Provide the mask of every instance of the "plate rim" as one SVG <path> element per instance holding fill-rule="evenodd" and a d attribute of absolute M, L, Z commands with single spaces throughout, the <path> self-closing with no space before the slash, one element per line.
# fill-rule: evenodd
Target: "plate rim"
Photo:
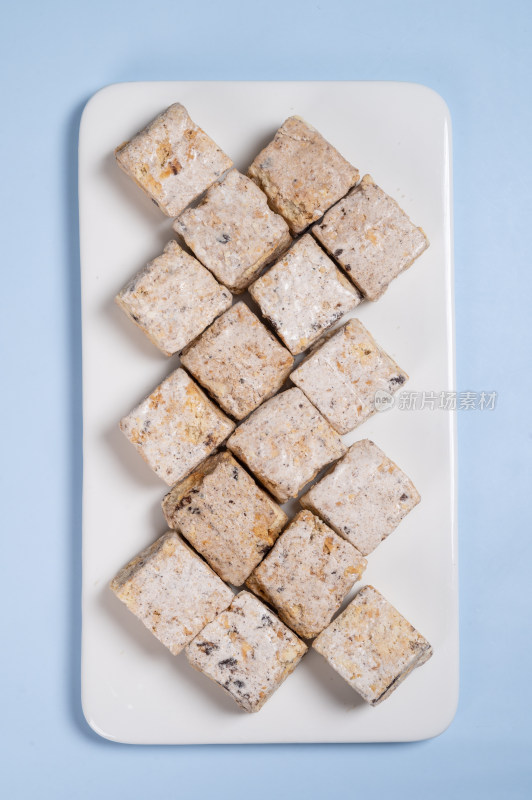
<path fill-rule="evenodd" d="M 119 81 L 106 84 L 93 93 L 84 105 L 80 120 L 78 138 L 78 214 L 80 230 L 80 274 L 83 294 L 83 266 L 84 262 L 82 240 L 82 208 L 81 153 L 86 122 L 93 107 L 102 96 L 129 87 L 142 87 L 158 85 L 226 85 L 257 84 L 329 85 L 333 84 L 387 86 L 399 87 L 430 95 L 439 102 L 445 120 L 447 155 L 447 203 L 448 218 L 443 225 L 448 234 L 446 240 L 449 250 L 445 266 L 447 293 L 445 307 L 449 345 L 447 356 L 447 367 L 450 391 L 456 391 L 456 354 L 454 232 L 453 153 L 452 119 L 448 104 L 439 92 L 423 83 L 414 81 L 366 80 L 232 80 L 196 80 L 163 80 Z M 456 628 L 456 651 L 454 685 L 454 702 L 446 718 L 423 735 L 409 738 L 337 739 L 315 739 L 307 741 L 297 741 L 293 739 L 254 739 L 246 742 L 235 739 L 211 741 L 184 739 L 180 741 L 139 741 L 134 738 L 116 737 L 99 725 L 88 707 L 86 685 L 84 678 L 84 653 L 86 646 L 83 635 L 85 611 L 85 573 L 83 566 L 86 535 L 85 510 L 85 480 L 82 478 L 82 524 L 81 635 L 81 709 L 87 724 L 96 735 L 112 743 L 119 744 L 149 746 L 175 746 L 263 744 L 376 744 L 424 741 L 438 737 L 449 728 L 456 716 L 460 695 L 460 637 L 458 559 L 458 481 L 457 412 L 452 410 L 449 414 L 449 439 L 452 468 L 450 479 L 453 512 L 451 533 L 452 551 L 453 616 Z M 84 365 L 86 360 L 83 353 L 85 339 L 83 302 L 81 302 L 82 340 L 82 402 L 83 466 L 85 462 L 85 413 L 87 384 Z"/>

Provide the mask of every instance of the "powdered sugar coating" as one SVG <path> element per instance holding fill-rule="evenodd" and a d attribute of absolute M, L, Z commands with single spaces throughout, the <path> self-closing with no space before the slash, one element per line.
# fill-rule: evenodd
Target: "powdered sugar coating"
<path fill-rule="evenodd" d="M 415 226 L 394 199 L 377 186 L 369 175 L 365 175 L 358 186 L 326 213 L 322 222 L 313 227 L 312 233 L 334 257 L 347 273 L 353 282 L 369 300 L 376 300 L 384 293 L 391 281 L 412 264 L 428 246 L 428 240 L 423 230 Z"/>
<path fill-rule="evenodd" d="M 186 648 L 186 654 L 191 665 L 224 688 L 242 709 L 248 712 L 258 711 L 294 669 L 307 649 L 306 645 L 278 619 L 274 613 L 250 593 L 243 591 L 236 596 L 230 606 L 202 631 Z"/>
<path fill-rule="evenodd" d="M 293 116 L 287 119 L 277 131 L 273 140 L 256 158 L 248 170 L 248 175 L 253 178 L 267 195 L 271 206 L 286 219 L 293 232 L 300 233 L 310 224 L 321 217 L 330 206 L 347 193 L 359 178 L 359 171 L 343 158 L 340 154 L 316 129 L 299 117 Z"/>
<path fill-rule="evenodd" d="M 306 234 L 294 244 L 286 254 L 273 267 L 250 286 L 250 293 L 260 307 L 262 313 L 271 323 L 290 351 L 295 355 L 302 352 L 314 342 L 343 315 L 357 306 L 361 300 L 360 295 L 310 236 Z"/>
<path fill-rule="evenodd" d="M 293 358 L 244 303 L 237 303 L 216 320 L 207 331 L 182 354 L 181 362 L 210 393 L 224 410 L 237 419 L 242 419 L 281 387 L 293 364 Z"/>
<path fill-rule="evenodd" d="M 287 520 L 286 514 L 253 480 L 229 452 L 225 451 L 209 458 L 187 478 L 172 489 L 163 501 L 163 510 L 169 526 L 178 529 L 223 579 L 236 586 L 241 585 L 272 546 Z"/>
<path fill-rule="evenodd" d="M 374 706 L 386 699 L 414 669 L 427 661 L 433 655 L 430 643 L 372 586 L 365 586 L 356 596 L 343 613 L 328 626 L 313 643 L 313 648 L 325 657 L 331 666 L 369 703 Z"/>
<path fill-rule="evenodd" d="M 176 241 L 170 241 L 165 247 L 163 253 L 132 278 L 115 298 L 117 303 L 133 321 L 164 354 L 169 356 L 178 352 L 200 334 L 218 315 L 231 306 L 232 294 L 219 284 L 210 273 L 194 258 L 181 249 Z"/>
<path fill-rule="evenodd" d="M 180 652 L 186 644 L 231 603 L 234 596 L 231 590 L 181 539 L 175 532 L 169 531 L 122 568 L 110 584 L 110 588 L 129 609 L 174 655 Z"/>
<path fill-rule="evenodd" d="M 234 423 L 221 412 L 187 374 L 184 370 L 179 368 L 172 373 L 144 400 L 120 421 L 120 428 L 149 465 L 161 479 L 171 486 L 184 478 L 222 443 L 234 428 Z"/>
<path fill-rule="evenodd" d="M 326 627 L 355 582 L 360 580 L 367 563 L 354 547 L 328 527 L 317 517 L 308 511 L 300 511 L 278 539 L 273 549 L 253 572 L 247 582 L 248 588 L 255 590 L 275 608 L 281 619 L 299 635 L 306 638 L 314 638 Z"/>
<path fill-rule="evenodd" d="M 116 158 L 119 165 L 148 195 L 167 216 L 174 217 L 178 215 L 232 165 L 232 161 L 199 126 L 192 121 L 183 105 L 175 103 L 156 117 L 149 125 L 116 150 Z"/>
<path fill-rule="evenodd" d="M 227 445 L 250 469 L 254 474 L 272 493 L 281 503 L 296 496 L 307 483 L 312 480 L 320 469 L 345 453 L 346 449 L 338 435 L 298 388 L 294 388 L 280 393 L 259 407 L 245 422 L 240 425 L 228 441 Z"/>
<path fill-rule="evenodd" d="M 420 496 L 412 482 L 398 466 L 392 461 L 371 441 L 366 439 L 353 444 L 341 461 L 300 499 L 301 504 L 317 513 L 335 530 L 347 539 L 364 555 L 368 555 L 397 527 L 400 522 L 420 501 Z"/>
<path fill-rule="evenodd" d="M 393 394 L 408 380 L 408 376 L 375 341 L 369 332 L 359 320 L 352 319 L 324 339 L 290 375 L 292 382 L 301 389 L 329 422 L 341 434 L 346 434 L 366 420 L 376 412 L 375 395 L 378 390 Z"/>
<path fill-rule="evenodd" d="M 257 276 L 263 268 L 281 254 L 291 243 L 288 226 L 282 217 L 272 211 L 268 206 L 266 196 L 253 181 L 233 169 L 220 181 L 212 186 L 198 206 L 184 212 L 174 223 L 174 230 L 183 238 L 199 260 L 224 284 L 235 292 L 242 292 Z"/>

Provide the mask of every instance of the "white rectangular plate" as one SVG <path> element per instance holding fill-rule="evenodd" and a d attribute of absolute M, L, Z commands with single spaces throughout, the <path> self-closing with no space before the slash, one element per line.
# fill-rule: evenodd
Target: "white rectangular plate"
<path fill-rule="evenodd" d="M 454 389 L 454 364 L 449 113 L 441 97 L 423 86 L 397 83 L 319 82 L 160 82 L 111 85 L 96 94 L 86 106 L 81 125 L 79 155 L 80 228 L 82 280 L 84 441 L 82 702 L 88 724 L 105 738 L 132 743 L 339 742 L 402 741 L 432 737 L 445 729 L 454 716 L 458 692 L 458 623 L 457 619 L 455 413 L 427 408 L 415 411 L 396 408 L 376 415 L 344 441 L 371 438 L 408 473 L 421 493 L 422 502 L 370 557 L 364 582 L 373 584 L 432 642 L 435 655 L 378 708 L 371 708 L 312 650 L 293 674 L 257 715 L 244 714 L 220 689 L 190 667 L 183 654 L 174 658 L 111 593 L 107 585 L 119 567 L 166 530 L 159 504 L 166 490 L 118 430 L 118 420 L 178 364 L 178 358 L 165 359 L 112 301 L 120 287 L 172 238 L 171 223 L 115 165 L 113 150 L 169 104 L 179 100 L 243 171 L 285 118 L 296 113 L 307 119 L 362 172 L 369 172 L 427 233 L 431 247 L 409 270 L 397 279 L 378 303 L 363 303 L 355 312 L 379 342 L 411 376 L 404 391 L 435 392 Z"/>

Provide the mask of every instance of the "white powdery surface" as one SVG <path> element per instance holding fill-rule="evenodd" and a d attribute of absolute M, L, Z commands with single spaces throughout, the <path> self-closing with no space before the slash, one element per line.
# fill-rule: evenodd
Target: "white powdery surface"
<path fill-rule="evenodd" d="M 375 395 L 380 390 L 392 395 L 408 380 L 408 376 L 375 341 L 369 332 L 359 320 L 352 319 L 318 343 L 301 364 L 290 375 L 292 382 L 301 389 L 329 422 L 341 434 L 346 434 L 365 421 L 376 412 Z"/>
<path fill-rule="evenodd" d="M 347 539 L 364 555 L 368 555 L 397 527 L 400 522 L 420 501 L 420 495 L 407 475 L 370 440 L 362 440 L 352 445 L 345 456 L 316 484 L 300 500 L 301 504 L 317 513 L 335 530 Z"/>
<path fill-rule="evenodd" d="M 355 284 L 369 300 L 375 301 L 384 293 L 391 281 L 412 264 L 428 246 L 428 240 L 423 230 L 415 226 L 394 199 L 377 186 L 369 175 L 365 175 L 355 188 L 326 214 L 322 222 L 313 227 L 312 233 L 343 268 Z"/>
<path fill-rule="evenodd" d="M 259 306 L 264 317 L 269 320 L 290 351 L 295 355 L 304 351 L 341 317 L 360 303 L 361 298 L 358 292 L 311 237 L 307 234 L 297 241 L 283 257 L 250 287 L 250 293 Z"/>
<path fill-rule="evenodd" d="M 236 419 L 243 419 L 265 400 L 273 395 L 281 387 L 295 361 L 291 355 L 266 328 L 243 302 L 236 304 L 215 321 L 207 331 L 182 354 L 181 362 L 210 393 L 224 410 Z"/>
<path fill-rule="evenodd" d="M 280 502 L 296 496 L 307 483 L 312 480 L 320 469 L 344 454 L 346 449 L 339 436 L 297 387 L 276 395 L 261 406 L 244 422 L 237 429 L 226 445 L 241 459 Z"/>
<path fill-rule="evenodd" d="M 174 223 L 174 230 L 183 238 L 199 260 L 225 285 L 235 292 L 242 292 L 254 279 L 266 265 L 272 261 L 290 245 L 291 239 L 286 222 L 269 208 L 265 194 L 250 179 L 232 169 L 224 179 L 212 186 L 198 206 L 184 212 Z"/>
<path fill-rule="evenodd" d="M 329 625 L 313 643 L 314 649 L 325 657 L 331 666 L 369 703 L 375 706 L 387 698 L 414 669 L 427 661 L 432 656 L 432 649 L 429 642 L 372 586 L 365 586 L 356 596 L 340 616 Z"/>
<path fill-rule="evenodd" d="M 198 635 L 186 648 L 186 654 L 191 665 L 224 688 L 245 711 L 257 712 L 294 669 L 307 649 L 306 645 L 288 628 L 278 618 L 272 611 L 250 593 L 243 591 L 235 597 L 229 608 L 223 612 Z"/>
<path fill-rule="evenodd" d="M 116 151 L 116 158 L 119 165 L 148 195 L 167 216 L 174 217 L 178 215 L 232 165 L 232 161 L 199 126 L 194 123 L 183 105 L 175 103 L 155 118 L 152 122 L 129 141 L 119 146 Z"/>
<path fill-rule="evenodd" d="M 168 532 L 121 569 L 110 585 L 112 590 L 134 615 L 175 655 L 207 624 L 232 602 L 233 593 L 213 571 L 187 546 L 175 532 Z"/>
<path fill-rule="evenodd" d="M 231 306 L 232 294 L 219 284 L 211 274 L 194 258 L 182 250 L 175 241 L 170 241 L 164 249 L 163 253 L 132 278 L 116 297 L 116 302 L 132 320 L 164 354 L 169 356 L 178 352 L 193 340 L 220 314 Z"/>
<path fill-rule="evenodd" d="M 277 541 L 273 549 L 253 572 L 246 585 L 277 609 L 281 619 L 297 633 L 306 638 L 314 638 L 327 625 L 347 594 L 362 575 L 366 566 L 366 561 L 351 544 L 334 532 L 317 517 L 308 511 L 300 511 Z"/>
<path fill-rule="evenodd" d="M 120 421 L 120 428 L 155 473 L 170 486 L 185 477 L 220 445 L 234 429 L 234 424 L 207 397 L 183 369 L 179 368 L 172 373 L 143 401 Z"/>

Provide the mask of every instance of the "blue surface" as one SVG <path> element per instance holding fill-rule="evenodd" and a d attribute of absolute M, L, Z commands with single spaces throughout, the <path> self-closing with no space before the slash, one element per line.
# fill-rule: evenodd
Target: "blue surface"
<path fill-rule="evenodd" d="M 160 0 L 151 9 L 146 0 L 50 2 L 12 3 L 1 13 L 0 50 L 3 59 L 0 205 L 2 225 L 2 442 L 3 534 L 1 591 L 4 639 L 2 650 L 2 785 L 5 798 L 209 798 L 270 797 L 521 798 L 532 796 L 530 700 L 531 537 L 529 515 L 532 387 L 530 376 L 530 198 L 532 114 L 530 101 L 532 4 L 525 2 L 293 2 L 272 0 L 267 4 L 204 1 L 201 5 Z M 211 79 L 388 79 L 421 82 L 440 92 L 450 106 L 454 127 L 456 297 L 458 389 L 498 391 L 497 410 L 459 413 L 461 639 L 461 698 L 455 722 L 439 739 L 414 744 L 369 746 L 130 747 L 105 742 L 89 731 L 79 701 L 81 436 L 79 284 L 76 166 L 77 132 L 83 104 L 101 86 L 122 80 Z"/>

